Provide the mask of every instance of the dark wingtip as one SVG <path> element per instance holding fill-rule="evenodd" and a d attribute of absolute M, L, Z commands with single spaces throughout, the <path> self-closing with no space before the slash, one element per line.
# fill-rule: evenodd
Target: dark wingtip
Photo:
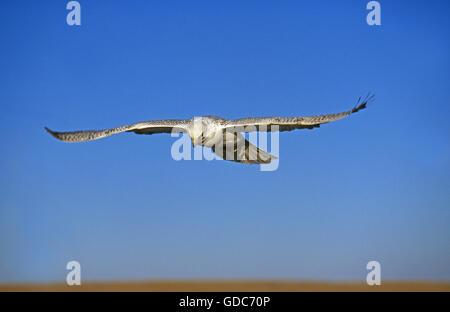
<path fill-rule="evenodd" d="M 358 111 L 366 108 L 367 106 L 367 104 L 372 103 L 375 99 L 375 94 L 371 94 L 370 91 L 359 106 L 358 104 L 355 108 L 353 108 L 351 112 L 353 113 L 358 112 Z M 361 98 L 361 97 L 360 97 L 357 102 L 359 105 Z"/>
<path fill-rule="evenodd" d="M 46 131 L 52 135 L 56 134 L 54 133 L 56 132 L 54 132 L 47 127 L 44 127 Z"/>
<path fill-rule="evenodd" d="M 366 106 L 367 108 L 366 103 L 362 103 L 362 104 L 352 109 L 352 113 L 358 112 L 358 111 L 366 108 Z"/>
<path fill-rule="evenodd" d="M 54 137 L 58 139 L 60 138 L 58 137 L 56 132 L 53 131 L 47 127 L 44 127 L 46 131 L 52 135 Z"/>

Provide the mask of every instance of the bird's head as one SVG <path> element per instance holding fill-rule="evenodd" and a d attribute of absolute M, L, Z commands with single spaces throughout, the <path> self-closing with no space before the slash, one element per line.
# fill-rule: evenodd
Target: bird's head
<path fill-rule="evenodd" d="M 201 139 L 199 137 L 193 136 L 191 133 L 190 136 L 192 143 L 192 147 L 194 147 L 200 143 L 201 141 Z"/>
<path fill-rule="evenodd" d="M 192 142 L 193 147 L 202 143 L 203 129 L 203 122 L 202 117 L 195 117 L 193 121 L 189 130 L 189 134 Z"/>

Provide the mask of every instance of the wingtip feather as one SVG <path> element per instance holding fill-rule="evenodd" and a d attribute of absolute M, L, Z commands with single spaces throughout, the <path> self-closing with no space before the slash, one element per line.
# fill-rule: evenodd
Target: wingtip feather
<path fill-rule="evenodd" d="M 55 136 L 55 132 L 52 131 L 52 130 L 45 126 L 44 129 L 53 136 Z"/>
<path fill-rule="evenodd" d="M 358 112 L 358 111 L 366 108 L 368 104 L 374 101 L 375 99 L 375 94 L 368 93 L 368 95 L 366 96 L 361 104 L 356 106 L 357 107 L 353 108 L 351 112 L 353 113 Z M 358 100 L 358 104 L 360 102 L 361 98 L 361 96 Z"/>
<path fill-rule="evenodd" d="M 367 103 L 365 102 L 361 104 L 360 105 L 352 109 L 352 113 L 358 112 L 358 111 L 366 108 L 367 107 L 366 105 Z"/>
<path fill-rule="evenodd" d="M 50 134 L 55 138 L 59 140 L 62 140 L 62 138 L 60 137 L 58 132 L 55 132 L 48 128 L 49 127 L 44 127 L 46 131 Z"/>

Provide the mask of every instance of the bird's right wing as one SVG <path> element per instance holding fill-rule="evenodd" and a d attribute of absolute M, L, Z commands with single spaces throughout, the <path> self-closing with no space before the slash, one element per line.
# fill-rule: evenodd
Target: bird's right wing
<path fill-rule="evenodd" d="M 45 127 L 45 128 L 51 135 L 60 140 L 67 142 L 81 142 L 94 140 L 98 139 L 123 132 L 133 132 L 137 134 L 171 133 L 174 132 L 185 132 L 190 121 L 191 120 L 181 120 L 169 119 L 167 120 L 156 120 L 136 123 L 129 125 L 109 129 L 99 130 L 74 131 L 70 132 L 59 132 L 53 131 Z"/>

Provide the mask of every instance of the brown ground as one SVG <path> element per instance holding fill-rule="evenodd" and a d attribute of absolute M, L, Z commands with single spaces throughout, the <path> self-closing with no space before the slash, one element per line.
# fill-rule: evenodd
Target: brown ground
<path fill-rule="evenodd" d="M 228 292 L 233 291 L 241 292 L 244 291 L 253 291 L 258 292 L 265 291 L 269 292 L 284 291 L 290 292 L 305 291 L 414 291 L 429 291 L 450 292 L 450 283 L 426 282 L 421 281 L 413 282 L 396 281 L 386 282 L 379 286 L 369 286 L 363 283 L 351 282 L 311 282 L 289 281 L 239 281 L 233 280 L 231 281 L 160 281 L 138 282 L 88 282 L 84 283 L 80 286 L 68 286 L 64 284 L 35 284 L 13 285 L 0 285 L 0 291 L 86 291 L 90 292 L 95 291 L 158 291 L 162 292 L 171 291 L 179 292 L 188 291 Z"/>

